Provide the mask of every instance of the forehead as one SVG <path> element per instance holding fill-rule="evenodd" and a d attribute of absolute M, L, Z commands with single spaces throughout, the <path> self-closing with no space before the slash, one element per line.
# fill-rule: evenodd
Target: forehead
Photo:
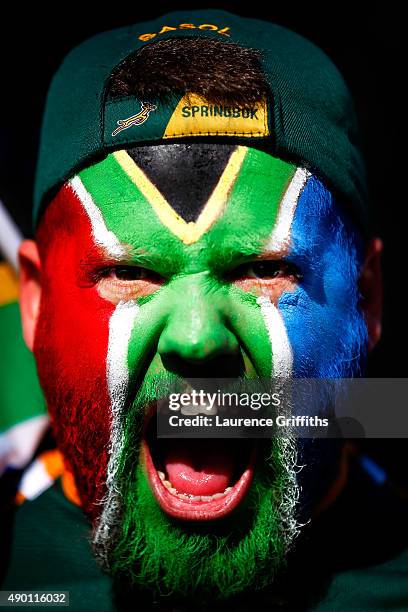
<path fill-rule="evenodd" d="M 298 198 L 304 185 L 299 180 L 296 167 L 261 151 L 243 146 L 198 144 L 192 145 L 169 145 L 142 147 L 114 152 L 101 162 L 81 171 L 71 184 L 90 216 L 99 214 L 109 231 L 114 233 L 120 242 L 135 245 L 153 241 L 158 249 L 161 245 L 177 249 L 199 243 L 228 247 L 239 241 L 243 249 L 259 251 L 274 227 L 284 198 L 294 182 L 299 183 L 294 199 Z"/>
<path fill-rule="evenodd" d="M 110 153 L 104 160 L 85 169 L 67 183 L 49 209 L 54 219 L 69 239 L 80 240 L 87 225 L 94 242 L 114 257 L 131 253 L 169 260 L 190 260 L 197 255 L 217 261 L 263 253 L 267 251 L 286 254 L 328 246 L 327 234 L 331 234 L 341 215 L 326 188 L 309 172 L 256 149 L 235 145 L 194 143 L 145 146 Z"/>

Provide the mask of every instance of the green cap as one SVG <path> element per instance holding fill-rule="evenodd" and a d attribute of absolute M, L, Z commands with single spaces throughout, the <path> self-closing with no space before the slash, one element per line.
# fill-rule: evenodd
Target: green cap
<path fill-rule="evenodd" d="M 36 225 L 40 211 L 60 186 L 82 168 L 91 164 L 106 153 L 140 143 L 156 143 L 167 139 L 203 137 L 226 137 L 249 144 L 259 143 L 271 154 L 307 167 L 317 174 L 352 213 L 364 230 L 368 224 L 366 176 L 359 141 L 358 126 L 351 96 L 339 71 L 322 51 L 302 37 L 276 24 L 237 16 L 221 10 L 196 10 L 170 13 L 158 19 L 99 34 L 83 43 L 70 52 L 55 75 L 48 94 L 41 136 L 35 186 L 33 218 Z M 152 104 L 131 96 L 110 99 L 106 92 L 109 78 L 121 62 L 144 46 L 162 39 L 199 36 L 232 42 L 259 51 L 261 65 L 270 89 L 270 97 L 257 107 L 237 108 L 209 105 L 197 96 Z"/>

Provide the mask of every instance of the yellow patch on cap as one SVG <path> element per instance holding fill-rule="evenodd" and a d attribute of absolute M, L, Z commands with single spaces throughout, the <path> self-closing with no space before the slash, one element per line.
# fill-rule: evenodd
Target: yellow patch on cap
<path fill-rule="evenodd" d="M 253 137 L 264 137 L 269 135 L 268 120 L 268 110 L 266 100 L 250 105 L 236 106 L 225 104 L 211 104 L 198 94 L 188 93 L 181 99 L 172 115 L 162 138 L 173 138 L 191 136 L 230 136 Z"/>

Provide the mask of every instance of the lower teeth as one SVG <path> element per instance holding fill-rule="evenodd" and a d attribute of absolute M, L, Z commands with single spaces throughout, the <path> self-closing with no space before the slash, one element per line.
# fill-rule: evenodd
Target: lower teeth
<path fill-rule="evenodd" d="M 218 499 L 222 498 L 232 490 L 230 486 L 225 489 L 224 492 L 216 493 L 212 495 L 208 496 L 198 496 L 190 494 L 178 493 L 176 488 L 174 488 L 170 481 L 167 480 L 165 474 L 161 471 L 157 471 L 157 473 L 164 486 L 166 487 L 171 494 L 176 496 L 186 501 L 200 501 L 207 502 Z"/>

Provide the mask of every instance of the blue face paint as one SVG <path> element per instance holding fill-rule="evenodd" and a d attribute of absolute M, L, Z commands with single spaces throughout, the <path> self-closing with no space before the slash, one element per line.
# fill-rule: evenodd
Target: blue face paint
<path fill-rule="evenodd" d="M 292 262 L 301 270 L 303 277 L 294 293 L 283 293 L 278 303 L 294 354 L 294 377 L 323 378 L 355 377 L 362 374 L 367 348 L 367 328 L 359 306 L 358 276 L 361 263 L 361 247 L 358 236 L 352 225 L 329 192 L 317 178 L 311 176 L 299 200 L 292 224 L 292 245 L 287 259 Z"/>
<path fill-rule="evenodd" d="M 362 242 L 353 225 L 331 194 L 316 177 L 312 176 L 303 191 L 297 206 L 292 225 L 291 249 L 287 258 L 299 268 L 303 276 L 295 292 L 282 294 L 278 303 L 293 351 L 294 360 L 293 371 L 294 377 L 323 379 L 357 377 L 364 371 L 368 344 L 367 329 L 359 304 L 358 276 L 362 261 Z M 300 519 L 310 516 L 311 506 L 318 500 L 323 498 L 338 472 L 338 462 L 343 444 L 341 439 L 298 439 L 299 463 L 306 466 L 298 475 L 299 483 L 303 492 Z M 318 392 L 315 386 L 316 396 L 296 407 L 295 411 L 304 414 L 313 405 L 315 411 L 318 404 L 324 410 L 328 409 L 327 397 L 317 397 Z"/>

